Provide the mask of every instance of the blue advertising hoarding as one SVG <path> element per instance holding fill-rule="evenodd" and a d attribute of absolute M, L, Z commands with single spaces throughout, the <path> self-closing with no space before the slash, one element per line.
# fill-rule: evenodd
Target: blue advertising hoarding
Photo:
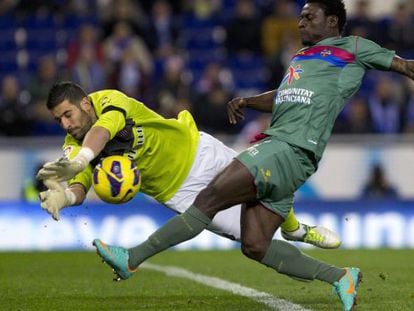
<path fill-rule="evenodd" d="M 95 202 L 76 207 L 72 207 L 62 210 L 60 220 L 56 223 L 36 202 L 32 204 L 14 201 L 0 202 L 0 251 L 31 250 L 93 249 L 91 243 L 94 238 L 100 238 L 107 243 L 121 245 L 128 247 L 138 244 L 144 240 L 174 214 L 171 210 L 149 199 L 142 197 L 123 205 L 112 205 Z M 343 248 L 378 248 L 382 247 L 399 248 L 414 248 L 414 202 L 402 201 L 302 201 L 295 204 L 295 212 L 300 220 L 309 224 L 321 224 L 335 231 L 341 236 Z M 237 247 L 237 243 L 218 236 L 206 231 L 194 239 L 179 245 L 177 249 L 225 249 Z M 296 245 L 307 247 L 301 242 Z M 278 232 L 275 237 L 280 237 Z"/>

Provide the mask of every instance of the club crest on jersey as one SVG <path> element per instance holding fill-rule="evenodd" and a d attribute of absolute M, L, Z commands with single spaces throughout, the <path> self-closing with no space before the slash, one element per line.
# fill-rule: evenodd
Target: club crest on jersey
<path fill-rule="evenodd" d="M 324 57 L 328 56 L 332 54 L 332 51 L 328 49 L 324 49 L 324 50 L 320 52 L 320 54 L 323 58 Z"/>
<path fill-rule="evenodd" d="M 101 106 L 104 107 L 106 105 L 111 103 L 111 99 L 108 97 L 106 96 L 102 98 L 101 101 Z"/>
<path fill-rule="evenodd" d="M 66 146 L 63 151 L 63 157 L 69 159 L 70 155 L 74 149 L 73 146 L 68 145 L 70 146 Z"/>
<path fill-rule="evenodd" d="M 282 85 L 285 81 L 289 85 L 291 85 L 293 81 L 293 79 L 295 80 L 299 80 L 300 78 L 300 74 L 303 73 L 303 69 L 301 69 L 300 65 L 296 65 L 295 67 L 291 66 L 288 67 L 287 73 L 282 81 Z"/>

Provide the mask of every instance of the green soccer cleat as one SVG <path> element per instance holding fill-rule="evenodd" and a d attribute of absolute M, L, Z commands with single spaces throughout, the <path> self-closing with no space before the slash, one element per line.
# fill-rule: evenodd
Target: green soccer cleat
<path fill-rule="evenodd" d="M 309 226 L 305 224 L 300 224 L 303 228 L 305 230 L 305 234 L 301 236 L 295 235 L 295 231 L 289 232 L 281 230 L 281 234 L 284 239 L 291 241 L 295 241 L 304 242 L 316 246 L 320 248 L 329 249 L 334 249 L 339 247 L 341 243 L 339 236 L 334 232 L 322 226 Z"/>
<path fill-rule="evenodd" d="M 133 273 L 137 271 L 137 269 L 133 269 L 129 268 L 128 261 L 129 257 L 128 250 L 122 247 L 113 246 L 107 245 L 99 239 L 95 239 L 92 244 L 96 247 L 97 253 L 102 259 L 102 261 L 112 267 L 113 271 L 115 275 L 114 281 L 118 281 L 125 280 L 132 276 Z"/>
<path fill-rule="evenodd" d="M 349 311 L 354 310 L 354 307 L 357 303 L 357 293 L 356 289 L 362 280 L 362 274 L 359 268 L 350 267 L 352 268 L 344 268 L 346 273 L 340 280 L 334 283 L 334 290 L 338 295 L 343 305 L 343 311 Z"/>

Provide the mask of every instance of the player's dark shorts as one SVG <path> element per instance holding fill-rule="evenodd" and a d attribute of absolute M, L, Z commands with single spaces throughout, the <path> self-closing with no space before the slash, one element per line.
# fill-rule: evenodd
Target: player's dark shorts
<path fill-rule="evenodd" d="M 268 208 L 285 218 L 289 212 L 293 204 L 294 192 L 316 171 L 316 166 L 310 153 L 303 149 L 279 140 L 274 137 L 270 136 L 250 147 L 236 157 L 240 162 L 246 166 L 254 177 L 257 190 L 257 198 Z"/>

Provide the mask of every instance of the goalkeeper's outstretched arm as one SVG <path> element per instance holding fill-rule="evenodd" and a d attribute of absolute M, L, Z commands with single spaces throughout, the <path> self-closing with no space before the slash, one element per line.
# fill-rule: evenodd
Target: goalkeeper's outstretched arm
<path fill-rule="evenodd" d="M 110 135 L 109 130 L 105 128 L 100 126 L 95 126 L 90 129 L 85 136 L 85 137 L 82 144 L 82 148 L 87 148 L 91 150 L 93 154 L 93 157 L 94 157 L 100 153 L 104 148 L 106 144 L 109 140 L 110 139 Z M 88 160 L 91 161 L 93 158 Z"/>
<path fill-rule="evenodd" d="M 102 127 L 97 126 L 90 129 L 86 135 L 81 148 L 77 155 L 73 159 L 61 158 L 55 161 L 46 163 L 38 173 L 37 178 L 41 180 L 50 179 L 58 181 L 66 181 L 71 179 L 86 168 L 90 162 L 101 152 L 110 138 L 110 134 L 108 130 Z"/>

